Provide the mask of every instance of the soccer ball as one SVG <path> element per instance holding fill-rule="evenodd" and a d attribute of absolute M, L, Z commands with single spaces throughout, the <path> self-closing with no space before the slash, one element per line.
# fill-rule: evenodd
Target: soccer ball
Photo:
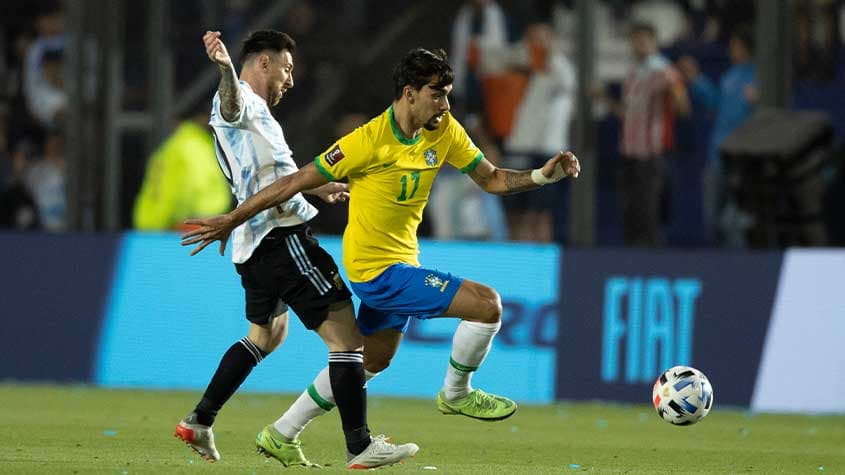
<path fill-rule="evenodd" d="M 661 418 L 674 425 L 688 425 L 696 423 L 707 415 L 712 407 L 713 401 L 713 389 L 707 377 L 697 369 L 686 366 L 675 366 L 666 371 L 658 378 L 653 387 L 652 401 L 656 411 Z"/>

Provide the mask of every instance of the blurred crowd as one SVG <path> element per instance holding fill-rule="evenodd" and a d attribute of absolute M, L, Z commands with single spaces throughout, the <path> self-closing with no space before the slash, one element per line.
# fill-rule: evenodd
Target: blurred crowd
<path fill-rule="evenodd" d="M 761 91 L 755 60 L 755 2 L 751 0 L 605 0 L 595 3 L 595 83 L 581 90 L 578 83 L 575 1 L 467 0 L 453 7 L 439 44 L 419 46 L 447 46 L 455 74 L 451 108 L 488 159 L 498 166 L 520 169 L 536 168 L 559 150 L 573 149 L 574 114 L 579 96 L 591 97 L 596 134 L 597 198 L 597 245 L 744 247 L 743 235 L 754 218 L 743 211 L 728 191 L 719 147 L 757 108 Z M 0 28 L 0 228 L 60 232 L 68 229 L 63 122 L 68 101 L 64 87 L 65 28 L 61 1 L 34 0 L 29 2 L 6 2 Z M 142 160 L 123 169 L 131 178 L 131 226 L 143 230 L 178 229 L 185 217 L 222 213 L 233 206 L 226 181 L 218 170 L 207 122 L 209 101 L 202 100 L 170 125 L 171 134 Z M 345 72 L 342 66 L 374 68 L 376 61 L 348 53 L 378 42 L 378 29 L 412 8 L 415 2 L 397 2 L 389 7 L 364 0 L 349 1 L 297 1 L 279 25 L 266 25 L 288 31 L 304 47 L 296 58 L 296 89 L 277 114 L 289 136 L 309 135 L 305 111 L 337 91 Z M 422 233 L 445 239 L 464 239 L 567 242 L 571 185 L 567 181 L 526 194 L 502 197 L 485 194 L 462 173 L 444 168 L 435 184 Z M 837 0 L 801 0 L 794 2 L 793 107 L 829 109 L 840 144 L 845 125 L 845 109 L 842 105 L 845 2 Z M 174 89 L 187 88 L 206 65 L 205 57 L 179 45 L 199 43 L 200 23 L 220 24 L 232 50 L 265 4 L 240 0 L 173 2 L 171 37 L 175 46 Z M 359 126 L 388 102 L 363 95 L 345 100 L 344 108 L 331 115 L 328 137 L 292 139 L 299 159 L 307 158 L 333 139 Z M 125 107 L 143 108 L 144 73 L 127 64 Z M 345 218 L 345 208 L 322 208 L 322 232 L 341 232 Z M 140 26 L 129 21 L 129 36 Z"/>
<path fill-rule="evenodd" d="M 60 232 L 66 229 L 65 165 L 64 152 L 63 122 L 68 101 L 63 84 L 63 57 L 65 44 L 64 23 L 59 2 L 11 2 L 3 5 L 3 34 L 0 40 L 3 55 L 0 64 L 0 164 L 0 227 L 24 230 L 41 229 L 53 232 Z M 19 22 L 24 17 L 30 22 Z"/>
<path fill-rule="evenodd" d="M 722 157 L 724 141 L 750 118 L 760 102 L 760 80 L 755 62 L 755 1 L 675 0 L 605 1 L 594 3 L 595 83 L 579 91 L 574 63 L 577 50 L 575 1 L 521 2 L 502 0 L 467 0 L 453 21 L 451 58 L 456 71 L 453 108 L 469 125 L 479 145 L 503 167 L 535 168 L 556 151 L 572 147 L 574 108 L 580 94 L 592 98 L 597 136 L 597 244 L 648 247 L 749 247 L 747 235 L 756 220 L 732 191 L 745 185 L 729 183 Z M 436 237 L 568 242 L 569 183 L 503 199 L 482 195 L 463 177 L 453 174 L 441 183 L 430 208 Z M 827 111 L 836 130 L 839 157 L 845 128 L 843 48 L 844 1 L 803 0 L 794 2 L 793 108 Z M 826 180 L 830 198 L 841 185 L 842 172 Z M 833 215 L 832 229 L 843 220 Z M 840 243 L 833 235 L 827 243 Z"/>

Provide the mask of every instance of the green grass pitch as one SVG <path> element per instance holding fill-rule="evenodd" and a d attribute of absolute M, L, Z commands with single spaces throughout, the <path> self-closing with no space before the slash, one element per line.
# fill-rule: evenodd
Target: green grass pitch
<path fill-rule="evenodd" d="M 495 474 L 642 473 L 825 473 L 845 473 L 845 416 L 813 416 L 754 415 L 718 407 L 718 387 L 716 405 L 704 422 L 688 427 L 674 427 L 660 420 L 649 405 L 559 404 L 544 406 L 523 405 L 515 416 L 502 422 L 487 423 L 456 416 L 443 416 L 436 412 L 434 401 L 370 397 L 370 424 L 373 431 L 387 433 L 399 442 L 414 441 L 422 448 L 409 463 L 379 470 L 385 473 Z M 342 439 L 337 411 L 312 423 L 302 437 L 307 457 L 326 466 L 323 470 L 286 468 L 255 453 L 253 440 L 260 427 L 276 419 L 292 400 L 293 395 L 237 394 L 218 417 L 215 433 L 222 460 L 214 465 L 203 461 L 172 436 L 174 426 L 198 398 L 199 393 L 96 389 L 91 387 L 25 386 L 0 384 L 0 473 L 156 474 L 185 473 L 345 473 Z"/>

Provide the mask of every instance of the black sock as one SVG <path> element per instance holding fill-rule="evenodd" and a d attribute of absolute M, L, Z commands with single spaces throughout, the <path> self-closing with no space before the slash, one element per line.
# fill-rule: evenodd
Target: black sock
<path fill-rule="evenodd" d="M 244 381 L 254 368 L 267 354 L 245 336 L 230 347 L 224 355 L 203 396 L 195 409 L 196 419 L 199 424 L 211 426 L 214 422 L 218 412 Z"/>
<path fill-rule="evenodd" d="M 363 363 L 363 356 L 361 352 L 347 351 L 349 352 L 329 352 L 329 368 L 331 387 L 341 418 L 348 451 L 355 455 L 359 454 L 364 451 L 371 441 L 369 430 L 366 423 L 366 393 Z"/>

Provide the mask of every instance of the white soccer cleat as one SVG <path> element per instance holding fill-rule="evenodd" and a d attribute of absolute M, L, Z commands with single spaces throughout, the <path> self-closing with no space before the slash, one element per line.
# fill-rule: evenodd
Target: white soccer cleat
<path fill-rule="evenodd" d="M 174 435 L 183 441 L 204 459 L 212 463 L 220 460 L 220 455 L 215 445 L 213 433 L 211 427 L 195 423 L 190 416 L 182 420 L 176 427 Z"/>
<path fill-rule="evenodd" d="M 355 456 L 351 454 L 346 455 L 348 460 L 347 465 L 347 469 L 368 469 L 402 463 L 405 459 L 413 457 L 418 452 L 419 448 L 416 444 L 412 443 L 397 445 L 390 443 L 390 439 L 384 435 L 379 435 L 374 437 L 369 445 L 362 453 Z"/>

